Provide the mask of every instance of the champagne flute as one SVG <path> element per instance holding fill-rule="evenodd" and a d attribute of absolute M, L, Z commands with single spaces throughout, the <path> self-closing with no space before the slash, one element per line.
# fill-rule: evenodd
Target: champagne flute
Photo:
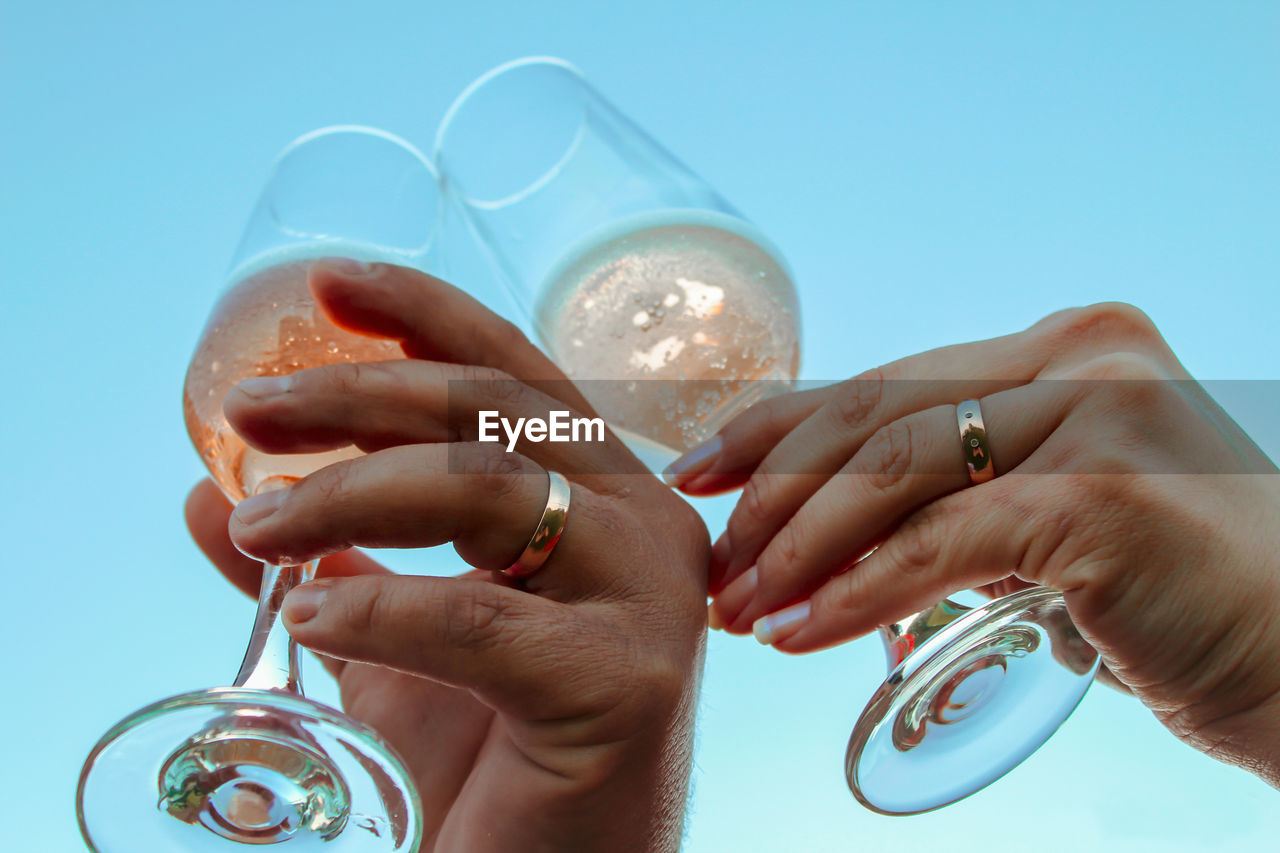
<path fill-rule="evenodd" d="M 437 131 L 435 157 L 445 188 L 553 359 L 643 460 L 655 470 L 709 436 L 739 412 L 766 395 L 791 389 L 799 367 L 800 326 L 797 299 L 788 268 L 773 243 L 709 186 L 598 93 L 571 64 L 554 58 L 528 58 L 507 63 L 479 77 L 454 101 Z"/>
<path fill-rule="evenodd" d="M 421 837 L 421 807 L 410 773 L 393 749 L 368 727 L 302 695 L 298 650 L 277 617 L 288 590 L 315 577 L 316 563 L 299 566 L 265 566 L 252 637 L 233 685 L 168 698 L 133 713 L 106 733 L 87 758 L 78 786 L 77 811 L 84 840 L 97 853 L 232 850 L 247 844 L 287 843 L 290 849 L 323 849 L 337 853 L 391 853 L 416 851 Z M 184 386 L 184 414 L 191 439 L 223 492 L 233 501 L 286 485 L 321 467 L 359 453 L 354 447 L 316 454 L 273 456 L 252 449 L 232 431 L 222 412 L 222 400 L 234 384 L 248 377 L 287 374 L 299 369 L 344 361 L 364 362 L 402 357 L 397 344 L 356 335 L 334 326 L 316 305 L 307 286 L 308 267 L 318 257 L 343 257 L 426 268 L 435 264 L 433 237 L 440 195 L 432 165 L 408 143 L 379 130 L 349 126 L 324 129 L 300 137 L 281 153 L 237 249 L 227 281 L 193 355 Z"/>

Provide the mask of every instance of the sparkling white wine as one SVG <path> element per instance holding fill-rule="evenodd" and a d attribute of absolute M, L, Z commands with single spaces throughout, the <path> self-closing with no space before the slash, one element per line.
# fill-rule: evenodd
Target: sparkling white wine
<path fill-rule="evenodd" d="M 535 320 L 544 344 L 572 380 L 613 380 L 582 383 L 583 393 L 614 428 L 677 452 L 704 440 L 743 408 L 794 380 L 799 367 L 799 329 L 794 288 L 786 270 L 745 224 L 724 216 L 674 212 L 664 219 L 615 228 L 557 266 L 542 289 Z"/>
<path fill-rule="evenodd" d="M 294 479 L 359 452 L 353 446 L 318 454 L 268 455 L 249 447 L 228 424 L 221 408 L 226 394 L 238 382 L 248 377 L 285 375 L 301 369 L 343 362 L 383 361 L 403 355 L 397 343 L 360 336 L 336 327 L 315 303 L 306 283 L 311 261 L 321 255 L 353 255 L 352 247 L 325 245 L 319 249 L 314 246 L 293 247 L 264 255 L 240 267 L 212 311 L 189 366 L 184 387 L 184 416 L 190 437 L 222 490 L 235 502 L 257 492 L 267 480 L 278 477 Z"/>

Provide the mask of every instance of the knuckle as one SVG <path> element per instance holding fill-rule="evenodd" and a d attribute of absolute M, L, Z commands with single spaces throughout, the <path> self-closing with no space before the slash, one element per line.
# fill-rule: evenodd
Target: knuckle
<path fill-rule="evenodd" d="M 911 516 L 886 543 L 891 564 L 904 575 L 915 576 L 927 574 L 939 564 L 943 551 L 945 518 L 950 512 L 940 508 L 943 504 L 935 503 Z"/>
<path fill-rule="evenodd" d="M 1095 325 L 1110 330 L 1129 339 L 1148 340 L 1160 340 L 1160 335 L 1155 324 L 1145 312 L 1132 304 L 1115 301 L 1094 304 L 1082 310 L 1093 316 Z"/>
<path fill-rule="evenodd" d="M 421 363 L 402 359 L 382 362 L 367 362 L 359 366 L 361 382 L 372 386 L 371 390 L 384 394 L 398 392 L 411 387 L 415 380 L 422 377 Z"/>
<path fill-rule="evenodd" d="M 448 646 L 455 649 L 475 651 L 492 647 L 501 637 L 508 608 L 494 592 L 496 588 L 487 584 L 471 582 L 449 583 L 445 610 L 450 616 L 445 622 Z"/>
<path fill-rule="evenodd" d="M 737 420 L 745 438 L 754 434 L 781 436 L 790 432 L 796 426 L 795 400 L 806 392 L 800 391 L 781 395 L 768 397 L 752 405 L 743 416 Z"/>
<path fill-rule="evenodd" d="M 832 411 L 838 424 L 843 427 L 856 429 L 862 427 L 871 420 L 882 403 L 885 378 L 881 368 L 874 368 L 844 383 L 833 402 Z"/>
<path fill-rule="evenodd" d="M 757 474 L 749 480 L 729 520 L 729 531 L 730 539 L 735 542 L 744 542 L 754 534 L 763 529 L 770 520 L 774 501 L 775 484 L 774 475 L 764 474 Z"/>
<path fill-rule="evenodd" d="M 775 596 L 784 592 L 792 573 L 791 568 L 795 566 L 802 557 L 799 545 L 808 539 L 797 528 L 801 523 L 796 519 L 792 519 L 772 540 L 756 562 L 758 588 L 765 597 Z"/>
<path fill-rule="evenodd" d="M 528 389 L 523 383 L 501 370 L 485 367 L 473 367 L 468 369 L 468 378 L 474 386 L 479 399 L 486 405 L 494 405 L 500 409 L 513 407 L 523 402 L 527 397 Z"/>
<path fill-rule="evenodd" d="M 351 490 L 353 478 L 353 461 L 345 460 L 327 466 L 306 477 L 302 482 L 308 498 L 323 506 L 337 505 L 342 502 Z"/>
<path fill-rule="evenodd" d="M 327 367 L 324 374 L 329 391 L 338 394 L 351 394 L 361 387 L 364 373 L 364 365 L 354 362 L 340 362 Z"/>
<path fill-rule="evenodd" d="M 517 453 L 509 453 L 499 445 L 486 443 L 465 445 L 466 450 L 457 455 L 456 464 L 458 473 L 469 476 L 494 500 L 501 500 L 510 497 L 517 492 L 522 484 L 522 478 L 530 473 L 524 457 Z"/>
<path fill-rule="evenodd" d="M 860 589 L 861 577 L 856 568 L 831 579 L 811 597 L 814 612 L 828 619 L 855 612 L 865 603 L 865 596 Z"/>
<path fill-rule="evenodd" d="M 486 349 L 481 351 L 498 352 L 511 352 L 521 348 L 532 347 L 525 334 L 512 322 L 495 314 L 490 314 L 482 319 L 477 330 L 478 336 L 484 343 Z"/>
<path fill-rule="evenodd" d="M 1163 340 L 1156 326 L 1146 313 L 1131 304 L 1120 302 L 1105 302 L 1056 312 L 1038 323 L 1034 329 L 1040 332 L 1049 348 L 1056 351 L 1091 344 L 1138 344 L 1144 346 L 1163 346 Z"/>
<path fill-rule="evenodd" d="M 486 387 L 491 384 L 516 381 L 510 375 L 499 369 L 481 365 L 463 365 L 458 368 L 462 379 L 482 387 Z"/>
<path fill-rule="evenodd" d="M 875 489 L 882 492 L 890 490 L 897 486 L 910 471 L 917 452 L 918 436 L 923 432 L 912 424 L 913 417 L 898 419 L 877 430 L 865 444 L 859 453 L 865 460 L 859 467 L 867 476 L 869 484 Z"/>
<path fill-rule="evenodd" d="M 1160 365 L 1153 359 L 1138 353 L 1128 352 L 1112 352 L 1090 360 L 1082 367 L 1082 372 L 1091 378 L 1105 380 L 1140 382 L 1147 382 L 1164 379 L 1166 375 Z"/>
<path fill-rule="evenodd" d="M 1099 395 L 1094 398 L 1101 400 L 1106 418 L 1130 420 L 1135 416 L 1148 416 L 1154 412 L 1167 412 L 1176 395 L 1175 384 L 1159 363 L 1151 357 L 1131 352 L 1112 352 L 1092 359 L 1081 367 L 1077 374 L 1084 381 L 1086 393 Z M 1141 429 L 1140 424 L 1134 426 Z"/>
<path fill-rule="evenodd" d="M 388 609 L 388 596 L 384 585 L 361 580 L 349 581 L 343 585 L 344 594 L 341 596 L 340 623 L 352 636 L 364 637 L 373 635 L 378 629 L 381 617 Z"/>

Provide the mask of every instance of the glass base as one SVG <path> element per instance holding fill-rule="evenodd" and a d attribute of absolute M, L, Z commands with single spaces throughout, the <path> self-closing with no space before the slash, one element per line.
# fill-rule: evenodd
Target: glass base
<path fill-rule="evenodd" d="M 293 694 L 241 688 L 220 688 L 174 696 L 137 711 L 112 728 L 93 749 L 81 774 L 76 800 L 80 827 L 89 848 L 97 853 L 154 853 L 244 850 L 244 845 L 283 844 L 289 851 L 322 850 L 337 853 L 397 853 L 417 850 L 421 835 L 420 808 L 412 778 L 397 756 L 371 729 L 330 708 Z"/>
<path fill-rule="evenodd" d="M 1090 685 L 1099 663 L 1096 651 L 1078 635 L 1059 592 L 1037 587 L 997 599 L 965 613 L 920 641 L 892 671 L 867 706 L 854 729 L 846 756 L 846 777 L 856 799 L 871 810 L 888 815 L 911 815 L 933 810 L 967 797 L 1009 772 L 1044 743 L 1077 706 Z"/>

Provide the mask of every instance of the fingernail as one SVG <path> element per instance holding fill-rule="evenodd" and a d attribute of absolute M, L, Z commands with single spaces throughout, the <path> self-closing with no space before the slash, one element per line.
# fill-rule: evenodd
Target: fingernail
<path fill-rule="evenodd" d="M 662 471 L 663 480 L 669 485 L 676 487 L 710 468 L 722 449 L 722 438 L 718 435 L 691 450 L 673 462 Z"/>
<path fill-rule="evenodd" d="M 250 497 L 238 502 L 233 514 L 239 522 L 247 526 L 263 520 L 275 512 L 288 496 L 290 489 L 279 489 Z"/>
<path fill-rule="evenodd" d="M 319 613 L 328 591 L 328 585 L 323 582 L 312 582 L 292 589 L 286 596 L 282 604 L 282 615 L 289 624 L 300 624 L 311 620 Z"/>
<path fill-rule="evenodd" d="M 315 264 L 323 265 L 339 272 L 349 275 L 361 275 L 369 273 L 372 269 L 372 264 L 363 261 L 341 257 L 324 257 L 317 260 Z"/>
<path fill-rule="evenodd" d="M 708 628 L 711 630 L 721 630 L 725 624 L 715 607 L 713 602 L 708 608 L 707 614 Z"/>
<path fill-rule="evenodd" d="M 786 639 L 794 635 L 810 617 L 811 603 L 806 601 L 757 619 L 753 625 L 753 634 L 761 644 L 770 645 Z"/>
<path fill-rule="evenodd" d="M 241 381 L 235 386 L 247 395 L 254 398 L 263 398 L 285 393 L 292 384 L 292 376 L 264 376 L 249 378 Z"/>

